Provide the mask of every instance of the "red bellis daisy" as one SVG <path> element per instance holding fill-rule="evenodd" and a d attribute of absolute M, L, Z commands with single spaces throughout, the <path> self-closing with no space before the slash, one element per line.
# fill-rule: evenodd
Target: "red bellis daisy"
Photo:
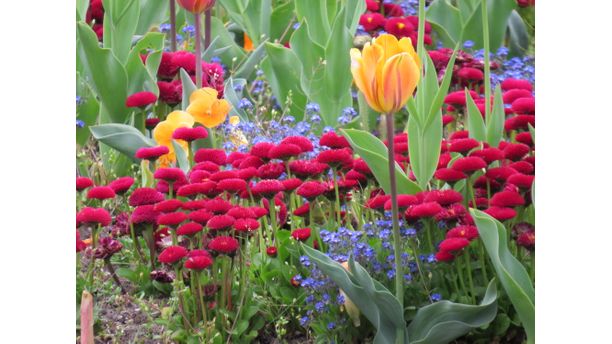
<path fill-rule="evenodd" d="M 169 153 L 169 148 L 165 146 L 157 146 L 155 147 L 144 147 L 140 148 L 136 151 L 135 156 L 138 159 L 148 160 L 153 161 L 157 160 L 161 156 Z"/>
<path fill-rule="evenodd" d="M 92 188 L 88 190 L 87 194 L 87 198 L 90 199 L 95 199 L 99 200 L 110 199 L 115 198 L 116 194 L 112 188 L 105 186 L 98 186 Z"/>
<path fill-rule="evenodd" d="M 133 191 L 128 200 L 129 205 L 133 207 L 137 206 L 148 205 L 158 203 L 164 200 L 165 198 L 163 194 L 152 188 L 148 188 L 138 188 Z"/>
<path fill-rule="evenodd" d="M 76 180 L 76 189 L 77 191 L 81 191 L 94 185 L 93 181 L 89 178 L 85 177 L 77 177 Z"/>
<path fill-rule="evenodd" d="M 127 97 L 125 104 L 126 107 L 135 107 L 144 108 L 151 104 L 155 103 L 157 101 L 157 97 L 154 93 L 146 91 L 138 92 L 131 95 Z"/>
<path fill-rule="evenodd" d="M 163 250 L 158 257 L 158 261 L 164 264 L 174 264 L 178 262 L 182 259 L 187 256 L 188 250 L 181 246 L 170 246 Z"/>
<path fill-rule="evenodd" d="M 239 246 L 238 242 L 235 238 L 228 236 L 217 236 L 210 241 L 207 248 L 219 254 L 223 254 L 232 255 L 236 252 Z"/>

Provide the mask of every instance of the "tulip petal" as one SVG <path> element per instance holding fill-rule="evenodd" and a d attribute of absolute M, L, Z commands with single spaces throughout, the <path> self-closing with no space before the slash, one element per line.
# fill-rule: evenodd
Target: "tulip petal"
<path fill-rule="evenodd" d="M 412 95 L 418 82 L 420 75 L 420 71 L 416 63 L 408 53 L 402 53 L 394 56 L 385 62 L 382 72 L 382 92 L 380 92 L 382 105 L 385 110 L 389 112 L 396 112 L 401 109 Z"/>
<path fill-rule="evenodd" d="M 217 99 L 218 94 L 217 90 L 209 87 L 205 87 L 192 92 L 192 93 L 189 98 L 190 103 L 194 102 L 194 101 L 203 99 L 211 101 L 209 100 Z"/>

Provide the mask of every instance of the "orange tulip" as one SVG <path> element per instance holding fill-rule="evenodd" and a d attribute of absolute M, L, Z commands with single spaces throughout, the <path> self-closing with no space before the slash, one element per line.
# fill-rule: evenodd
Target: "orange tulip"
<path fill-rule="evenodd" d="M 351 49 L 351 70 L 355 82 L 371 108 L 380 113 L 395 113 L 403 107 L 414 92 L 421 75 L 421 62 L 416 53 L 409 38 L 404 37 L 398 41 L 394 35 L 384 34 L 372 40 L 372 44 L 366 43 L 361 51 L 355 48 Z"/>
<path fill-rule="evenodd" d="M 201 13 L 213 7 L 215 3 L 215 0 L 178 0 L 179 5 L 188 11 L 195 14 L 196 13 Z"/>
<path fill-rule="evenodd" d="M 192 128 L 194 124 L 194 118 L 189 113 L 182 111 L 174 111 L 168 115 L 165 120 L 159 123 L 158 124 L 153 131 L 153 137 L 158 144 L 168 147 L 169 153 L 162 156 L 157 160 L 161 166 L 167 166 L 172 162 L 176 160 L 176 156 L 174 151 L 174 147 L 172 143 L 172 135 L 177 128 L 184 127 Z M 176 140 L 186 153 L 188 150 L 188 142 L 181 140 Z"/>
<path fill-rule="evenodd" d="M 189 98 L 190 104 L 187 108 L 186 111 L 193 116 L 196 122 L 200 123 L 208 128 L 213 128 L 224 122 L 231 108 L 229 102 L 224 99 L 218 99 L 217 96 L 218 92 L 212 88 L 206 87 L 201 89 L 194 91 Z"/>

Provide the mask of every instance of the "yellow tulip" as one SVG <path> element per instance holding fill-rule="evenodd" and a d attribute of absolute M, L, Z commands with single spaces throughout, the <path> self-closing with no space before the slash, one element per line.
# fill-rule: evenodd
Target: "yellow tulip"
<path fill-rule="evenodd" d="M 182 111 L 174 111 L 168 115 L 165 120 L 160 122 L 153 131 L 153 137 L 158 144 L 168 147 L 169 153 L 162 156 L 158 159 L 159 166 L 169 166 L 170 163 L 175 161 L 176 157 L 172 141 L 172 135 L 177 128 L 186 127 L 192 128 L 195 122 L 193 117 L 189 113 Z M 176 140 L 179 145 L 187 152 L 188 150 L 188 142 L 181 140 Z"/>
<path fill-rule="evenodd" d="M 372 44 L 366 43 L 361 51 L 355 48 L 351 49 L 351 70 L 355 82 L 371 108 L 380 113 L 394 113 L 401 109 L 412 95 L 421 75 L 421 62 L 416 53 L 409 38 L 404 37 L 398 41 L 394 35 L 384 34 L 372 40 Z"/>
<path fill-rule="evenodd" d="M 207 87 L 194 91 L 189 98 L 190 104 L 185 111 L 192 115 L 196 122 L 200 123 L 208 128 L 213 128 L 224 122 L 231 108 L 229 102 L 224 99 L 217 99 L 218 92 L 212 88 Z"/>

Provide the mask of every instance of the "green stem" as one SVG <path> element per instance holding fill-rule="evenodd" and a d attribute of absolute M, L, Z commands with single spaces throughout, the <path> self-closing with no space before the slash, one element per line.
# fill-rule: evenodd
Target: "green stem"
<path fill-rule="evenodd" d="M 176 33 L 176 9 L 175 0 L 170 0 L 170 24 L 171 46 L 171 51 L 173 52 L 177 50 Z"/>
<path fill-rule="evenodd" d="M 426 277 L 421 266 L 421 265 L 419 257 L 418 247 L 416 242 L 416 238 L 410 240 L 410 245 L 412 250 L 413 256 L 414 257 L 423 287 L 426 293 L 429 295 L 429 289 L 427 285 Z"/>
<path fill-rule="evenodd" d="M 479 253 L 479 257 L 481 268 L 482 273 L 484 281 L 484 285 L 485 285 L 489 282 L 486 264 L 486 257 L 485 253 L 484 244 L 481 239 L 478 241 Z"/>
<path fill-rule="evenodd" d="M 466 250 L 463 254 L 467 271 L 469 286 L 470 286 L 470 290 L 472 302 L 474 304 L 476 303 L 475 300 L 476 295 L 474 286 L 472 272 L 469 255 L 467 248 Z"/>
<path fill-rule="evenodd" d="M 491 90 L 490 65 L 490 56 L 489 27 L 488 18 L 487 1 L 481 1 L 482 17 L 483 34 L 484 56 L 484 72 L 485 94 L 485 118 L 490 120 L 491 104 L 490 96 Z"/>
<path fill-rule="evenodd" d="M 463 273 L 462 268 L 462 264 L 461 259 L 457 258 L 455 258 L 456 264 L 455 263 L 456 270 L 458 274 L 462 293 L 466 293 L 466 289 L 467 290 L 465 285 Z"/>
<path fill-rule="evenodd" d="M 201 57 L 202 59 L 201 36 L 201 18 L 200 13 L 194 13 L 195 33 L 195 44 L 196 66 L 196 86 L 198 89 L 202 87 L 202 62 Z"/>
<path fill-rule="evenodd" d="M 271 229 L 272 229 L 270 237 L 271 242 L 275 244 L 276 246 L 276 240 L 277 220 L 276 215 L 275 202 L 274 198 L 270 198 L 272 199 L 269 199 L 269 209 L 271 224 Z"/>

